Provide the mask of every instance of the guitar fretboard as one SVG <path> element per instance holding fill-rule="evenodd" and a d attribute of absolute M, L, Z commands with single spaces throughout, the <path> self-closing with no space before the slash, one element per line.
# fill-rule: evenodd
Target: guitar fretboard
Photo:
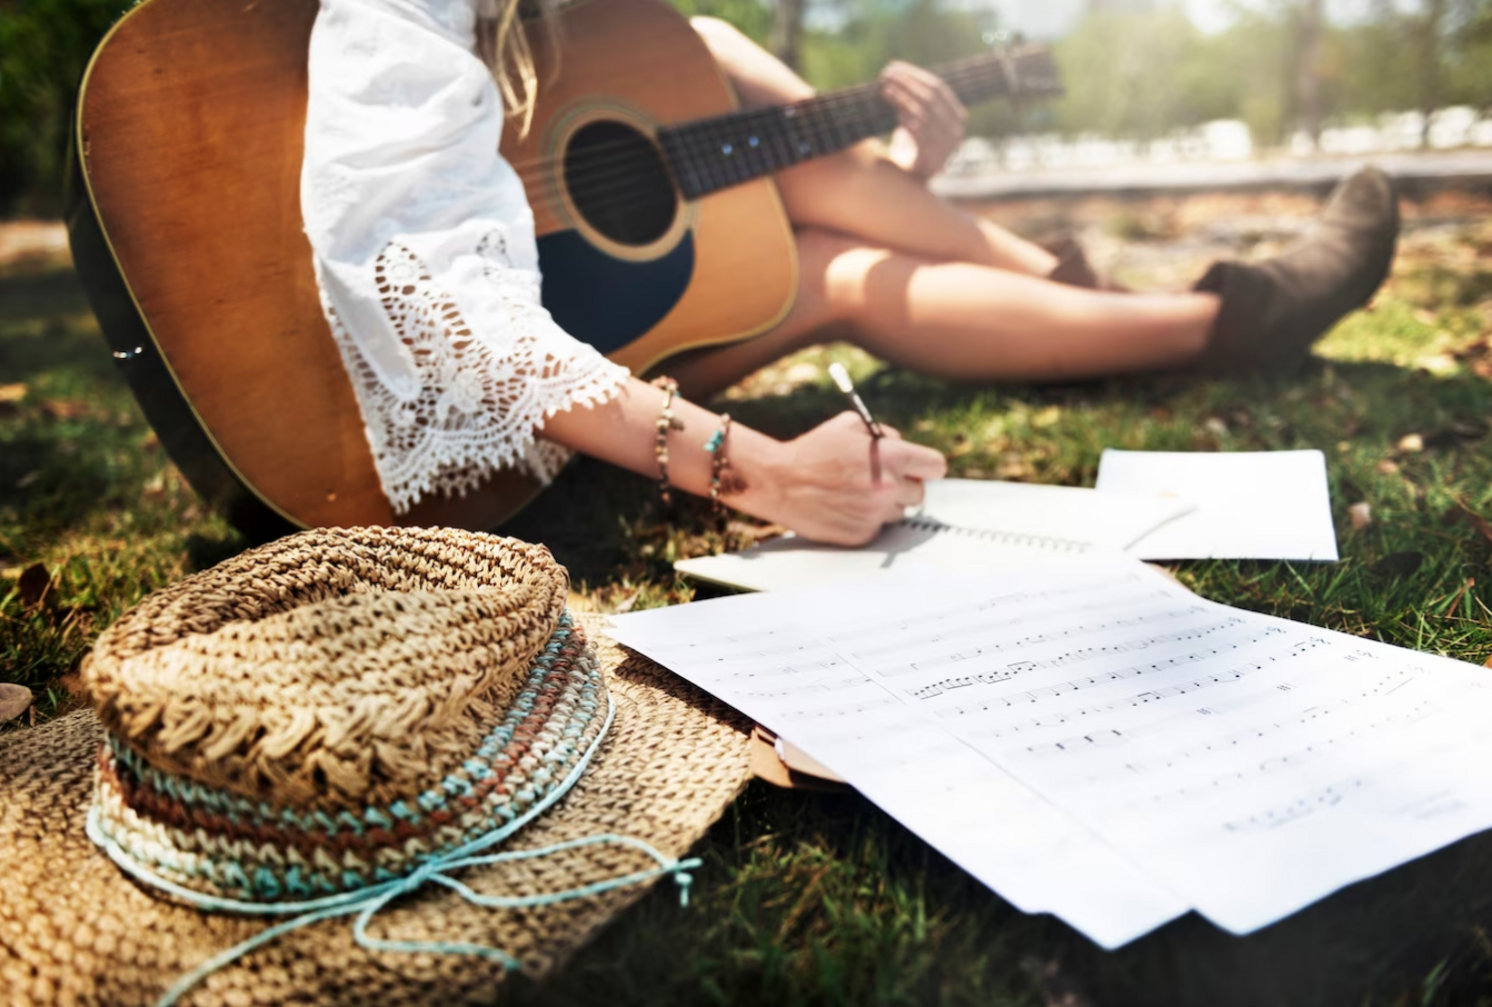
<path fill-rule="evenodd" d="M 891 131 L 896 125 L 896 111 L 881 95 L 879 82 L 870 82 L 794 103 L 700 120 L 660 130 L 657 137 L 683 196 L 691 200 L 846 148 L 862 140 Z M 967 106 L 1001 94 L 1022 97 L 1061 93 L 1056 71 L 1045 49 L 1015 53 L 995 52 L 932 68 L 933 73 L 945 80 Z"/>

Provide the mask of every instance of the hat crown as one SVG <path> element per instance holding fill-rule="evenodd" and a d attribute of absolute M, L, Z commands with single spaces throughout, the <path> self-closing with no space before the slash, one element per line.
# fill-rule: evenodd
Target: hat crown
<path fill-rule="evenodd" d="M 148 598 L 102 635 L 83 673 L 106 729 L 121 743 L 161 771 L 280 805 L 331 808 L 358 807 L 414 795 L 458 765 L 523 686 L 534 657 L 555 633 L 568 593 L 568 577 L 544 547 L 456 530 L 369 529 L 305 532 L 238 557 Z"/>

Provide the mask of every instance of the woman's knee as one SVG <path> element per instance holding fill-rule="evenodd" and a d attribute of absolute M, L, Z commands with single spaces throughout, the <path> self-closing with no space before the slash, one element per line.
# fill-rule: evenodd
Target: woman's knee
<path fill-rule="evenodd" d="M 857 238 L 824 228 L 804 227 L 796 230 L 800 280 L 800 296 L 811 298 L 819 307 L 819 313 L 824 323 L 853 322 L 864 309 L 867 302 L 869 281 L 875 267 L 892 256 L 890 250 L 869 245 Z"/>
<path fill-rule="evenodd" d="M 742 103 L 749 108 L 805 99 L 815 94 L 812 87 L 785 65 L 732 25 L 718 18 L 697 15 L 689 21 L 735 88 Z"/>

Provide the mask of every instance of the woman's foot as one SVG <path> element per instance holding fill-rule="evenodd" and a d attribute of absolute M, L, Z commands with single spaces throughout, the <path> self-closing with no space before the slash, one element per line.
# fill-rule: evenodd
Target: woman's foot
<path fill-rule="evenodd" d="M 1376 168 L 1363 168 L 1336 186 L 1313 232 L 1278 256 L 1258 263 L 1216 262 L 1193 289 L 1220 296 L 1219 312 L 1198 367 L 1206 372 L 1221 375 L 1298 369 L 1309 357 L 1311 346 L 1342 317 L 1365 304 L 1386 278 L 1392 262 L 1399 228 L 1398 202 L 1390 179 Z"/>

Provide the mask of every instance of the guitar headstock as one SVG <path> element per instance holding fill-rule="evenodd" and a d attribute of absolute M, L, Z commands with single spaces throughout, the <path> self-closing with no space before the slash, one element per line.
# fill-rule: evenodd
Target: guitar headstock
<path fill-rule="evenodd" d="M 1019 35 L 1012 36 L 1002 32 L 986 34 L 984 40 L 999 58 L 1005 73 L 1009 96 L 1013 98 L 1060 98 L 1065 92 L 1060 73 L 1053 59 L 1050 46 L 1025 42 Z"/>

